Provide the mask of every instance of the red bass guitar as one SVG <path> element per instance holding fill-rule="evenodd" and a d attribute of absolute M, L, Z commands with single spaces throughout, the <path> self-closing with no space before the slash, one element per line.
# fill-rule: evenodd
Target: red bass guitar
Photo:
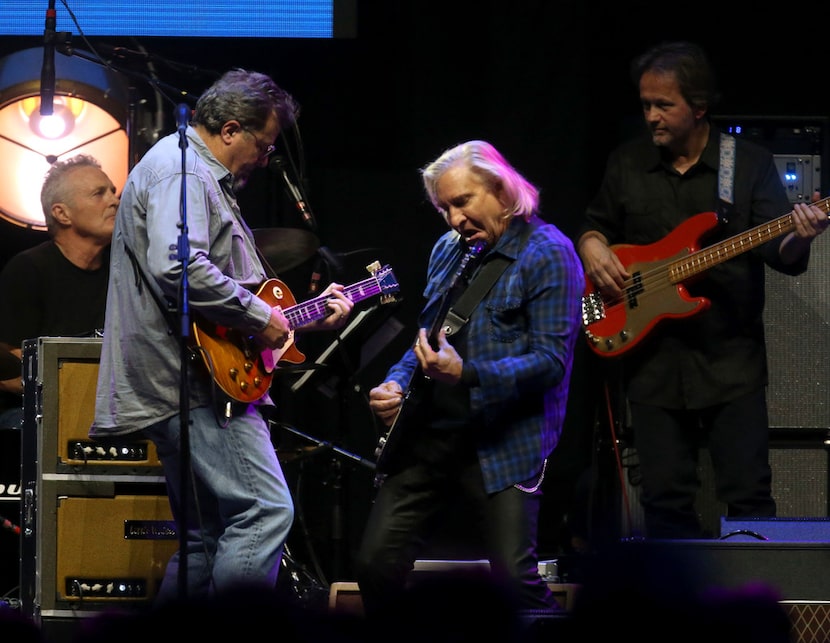
<path fill-rule="evenodd" d="M 599 355 L 605 357 L 621 356 L 640 344 L 657 324 L 663 320 L 685 318 L 707 309 L 711 303 L 704 297 L 692 297 L 684 285 L 709 269 L 793 230 L 792 212 L 702 249 L 699 241 L 719 224 L 716 212 L 705 212 L 691 217 L 658 242 L 647 245 L 618 244 L 611 247 L 631 276 L 626 280 L 620 296 L 610 301 L 603 298 L 593 283 L 586 276 L 586 287 L 582 300 L 583 327 L 590 347 Z M 830 213 L 830 197 L 812 204 Z"/>

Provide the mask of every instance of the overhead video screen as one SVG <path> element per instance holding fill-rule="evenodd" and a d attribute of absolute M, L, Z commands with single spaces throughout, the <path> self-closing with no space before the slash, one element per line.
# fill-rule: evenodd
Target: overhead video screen
<path fill-rule="evenodd" d="M 186 3 L 179 0 L 131 0 L 127 3 L 107 0 L 1 0 L 0 5 L 0 36 L 32 36 L 44 33 L 47 10 L 52 6 L 56 11 L 56 31 L 88 36 L 183 37 L 270 38 L 351 38 L 356 36 L 355 18 L 356 0 L 202 0 L 197 3 Z"/>

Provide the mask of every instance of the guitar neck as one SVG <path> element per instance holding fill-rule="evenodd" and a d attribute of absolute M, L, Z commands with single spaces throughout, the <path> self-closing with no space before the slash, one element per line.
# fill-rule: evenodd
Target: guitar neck
<path fill-rule="evenodd" d="M 462 278 L 467 278 L 475 266 L 474 259 L 478 259 L 487 247 L 485 241 L 479 241 L 472 245 L 462 257 L 458 267 L 451 280 L 444 294 L 437 314 L 431 326 L 427 336 L 431 343 L 437 342 L 439 333 L 449 309 L 453 302 L 451 296 L 456 288 L 461 282 Z"/>
<path fill-rule="evenodd" d="M 695 252 L 684 258 L 671 263 L 669 267 L 669 273 L 672 283 L 680 283 L 717 265 L 733 258 L 778 237 L 788 233 L 794 229 L 793 212 L 787 214 Z M 826 213 L 830 213 L 830 196 L 812 204 L 821 209 Z"/>
<path fill-rule="evenodd" d="M 293 330 L 324 318 L 330 314 L 327 303 L 331 295 L 324 294 L 301 303 L 284 309 L 283 313 L 289 322 Z M 381 286 L 376 277 L 370 277 L 360 282 L 344 287 L 344 293 L 352 302 L 357 303 L 382 292 Z"/>

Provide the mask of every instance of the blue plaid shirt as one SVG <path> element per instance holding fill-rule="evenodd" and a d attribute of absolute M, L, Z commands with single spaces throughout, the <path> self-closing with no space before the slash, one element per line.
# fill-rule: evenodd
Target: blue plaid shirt
<path fill-rule="evenodd" d="M 474 366 L 480 382 L 470 389 L 471 412 L 478 423 L 475 434 L 486 491 L 490 493 L 539 477 L 546 459 L 555 447 L 561 434 L 565 415 L 575 342 L 581 330 L 581 299 L 585 284 L 581 263 L 570 240 L 555 226 L 534 217 L 532 231 L 525 246 L 521 246 L 523 229 L 528 223 L 518 216 L 484 258 L 483 264 L 499 253 L 513 260 L 470 317 L 467 328 L 465 365 Z M 427 302 L 418 320 L 420 328 L 431 328 L 444 291 L 448 286 L 467 247 L 455 231 L 449 231 L 436 242 L 431 253 L 424 296 Z M 417 365 L 417 359 L 411 349 L 388 372 L 386 379 L 397 381 L 405 390 Z"/>

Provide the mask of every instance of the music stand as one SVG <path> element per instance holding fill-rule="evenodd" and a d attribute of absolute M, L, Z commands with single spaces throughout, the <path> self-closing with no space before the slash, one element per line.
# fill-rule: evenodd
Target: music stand
<path fill-rule="evenodd" d="M 354 313 L 350 321 L 299 378 L 288 387 L 291 397 L 296 399 L 298 392 L 305 389 L 315 374 L 321 371 L 330 371 L 338 351 L 347 346 L 351 350 L 360 348 L 359 364 L 350 369 L 348 357 L 344 359 L 345 365 L 337 365 L 337 371 L 343 370 L 324 382 L 318 381 L 324 395 L 338 403 L 338 418 L 336 422 L 342 434 L 345 421 L 344 400 L 352 390 L 350 383 L 405 326 L 390 315 L 395 305 L 379 303 Z M 271 421 L 271 426 L 283 429 L 306 442 L 310 446 L 297 449 L 288 462 L 300 464 L 300 477 L 303 463 L 323 457 L 331 461 L 326 467 L 330 480 L 327 486 L 334 491 L 331 510 L 331 533 L 328 538 L 333 550 L 332 575 L 337 580 L 342 569 L 344 537 L 344 508 L 342 469 L 343 462 L 356 463 L 367 470 L 374 471 L 375 462 L 340 447 L 332 441 L 302 432 L 289 422 Z M 301 529 L 305 522 L 303 508 L 298 506 L 298 522 Z M 304 541 L 312 560 L 317 558 L 310 545 L 311 539 L 307 537 Z M 319 575 L 325 582 L 325 576 L 315 562 Z M 380 308 L 386 309 L 386 315 L 380 314 Z"/>

